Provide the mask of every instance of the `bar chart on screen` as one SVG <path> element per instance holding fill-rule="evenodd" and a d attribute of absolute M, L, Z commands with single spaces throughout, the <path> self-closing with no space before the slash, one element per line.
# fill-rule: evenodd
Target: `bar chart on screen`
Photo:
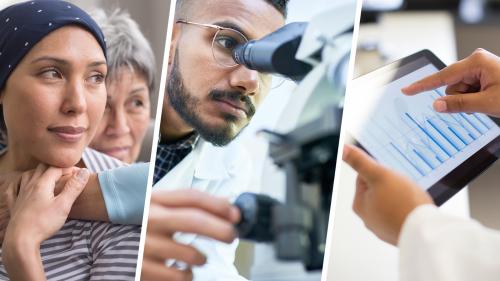
<path fill-rule="evenodd" d="M 385 165 L 404 173 L 421 185 L 427 187 L 435 182 L 437 175 L 457 165 L 457 161 L 474 152 L 476 147 L 489 139 L 489 133 L 493 130 L 498 130 L 498 126 L 493 121 L 483 114 L 470 114 L 462 113 L 446 114 L 436 112 L 432 107 L 433 100 L 445 95 L 442 88 L 423 93 L 414 97 L 404 97 L 400 92 L 390 95 L 392 99 L 387 99 L 389 106 L 384 106 L 384 111 L 378 111 L 374 113 L 368 126 L 364 126 L 364 130 L 358 130 L 358 139 L 363 146 L 370 151 L 376 159 Z"/>

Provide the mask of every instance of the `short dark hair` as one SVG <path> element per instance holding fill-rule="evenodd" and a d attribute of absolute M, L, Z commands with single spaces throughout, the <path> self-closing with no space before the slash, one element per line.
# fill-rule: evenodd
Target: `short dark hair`
<path fill-rule="evenodd" d="M 286 18 L 287 16 L 287 5 L 289 1 L 290 0 L 265 0 L 272 5 Z"/>
<path fill-rule="evenodd" d="M 175 18 L 178 19 L 185 19 L 187 14 L 187 11 L 192 1 L 190 0 L 177 0 L 176 7 Z M 275 8 L 286 18 L 287 14 L 287 5 L 289 1 L 290 0 L 265 0 L 266 2 L 270 4 Z"/>

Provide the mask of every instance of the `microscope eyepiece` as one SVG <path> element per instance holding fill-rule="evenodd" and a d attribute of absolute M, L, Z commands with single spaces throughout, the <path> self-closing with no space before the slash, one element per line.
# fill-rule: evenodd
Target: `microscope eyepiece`
<path fill-rule="evenodd" d="M 248 68 L 254 70 L 261 72 L 279 74 L 299 82 L 312 68 L 312 66 L 299 60 L 295 59 L 295 55 L 301 42 L 302 36 L 307 26 L 306 22 L 295 22 L 286 25 L 270 34 L 258 40 L 252 40 L 246 43 L 236 47 L 233 51 L 232 56 L 235 62 Z"/>
<path fill-rule="evenodd" d="M 250 69 L 254 69 L 255 70 L 252 66 L 251 62 L 252 62 L 250 53 L 252 49 L 252 46 L 255 41 L 253 40 L 251 41 L 250 41 L 245 44 L 238 45 L 233 51 L 232 56 L 235 62 L 240 65 L 244 65 Z"/>

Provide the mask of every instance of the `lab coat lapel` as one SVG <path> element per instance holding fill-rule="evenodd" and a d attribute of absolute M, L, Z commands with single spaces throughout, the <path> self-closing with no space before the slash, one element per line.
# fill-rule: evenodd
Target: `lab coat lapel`
<path fill-rule="evenodd" d="M 209 143 L 200 139 L 191 153 L 190 153 L 177 165 L 161 179 L 155 185 L 153 189 L 162 189 L 173 190 L 187 188 L 192 188 L 206 192 L 210 182 L 222 180 L 231 176 L 228 170 L 228 164 L 225 158 L 224 148 L 216 147 Z"/>
<path fill-rule="evenodd" d="M 215 147 L 211 144 L 200 139 L 191 153 L 189 154 L 157 183 L 153 189 L 164 189 L 171 190 L 191 188 L 204 192 L 210 192 L 209 188 L 226 178 L 229 177 L 224 160 L 222 148 Z M 184 244 L 191 244 L 198 235 L 186 233 L 175 233 L 175 240 Z"/>
<path fill-rule="evenodd" d="M 196 159 L 199 157 L 200 151 L 195 147 L 192 152 L 188 154 L 185 158 L 170 171 L 153 186 L 153 191 L 156 189 L 170 190 L 174 190 L 190 188 L 192 187 L 193 179 L 195 168 Z"/>
<path fill-rule="evenodd" d="M 228 163 L 224 160 L 226 152 L 223 150 L 228 148 L 224 147 L 216 147 L 210 143 L 200 140 L 200 153 L 194 172 L 194 178 L 193 180 L 194 188 L 198 189 L 202 191 L 207 191 L 208 183 L 216 181 L 221 181 L 231 176 L 230 175 L 228 169 Z"/>

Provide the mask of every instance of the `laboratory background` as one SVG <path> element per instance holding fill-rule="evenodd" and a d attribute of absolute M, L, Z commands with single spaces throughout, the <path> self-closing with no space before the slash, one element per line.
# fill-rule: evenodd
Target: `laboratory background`
<path fill-rule="evenodd" d="M 311 1 L 289 0 L 287 22 L 306 21 L 314 27 L 302 40 L 297 56 L 303 58 L 312 55 L 318 49 L 316 36 L 336 40 L 335 48 L 322 48 L 324 60 L 314 64 L 315 66 L 304 79 L 297 83 L 279 76 L 273 77 L 272 89 L 262 104 L 249 125 L 235 141 L 242 143 L 251 156 L 253 165 L 251 173 L 252 183 L 248 189 L 239 191 L 265 194 L 282 201 L 285 199 L 286 174 L 277 166 L 269 155 L 269 138 L 258 132 L 264 129 L 284 134 L 323 115 L 322 111 L 328 111 L 327 106 L 339 107 L 343 98 L 351 47 L 353 42 L 352 33 L 358 1 L 352 0 L 315 0 Z M 241 275 L 252 280 L 321 280 L 321 269 L 307 271 L 302 261 L 283 261 L 277 259 L 273 243 L 256 243 L 240 240 L 235 263 L 238 270 Z M 340 127 L 341 115 L 330 124 L 336 124 L 337 138 Z M 331 151 L 337 152 L 337 143 L 331 142 Z M 333 164 L 325 167 L 331 172 L 334 168 Z M 333 189 L 330 182 L 328 193 Z M 330 207 L 323 212 L 328 215 Z M 323 251 L 325 243 L 320 243 Z M 309 132 L 320 131 L 316 128 Z M 331 197 L 329 194 L 328 205 Z"/>

